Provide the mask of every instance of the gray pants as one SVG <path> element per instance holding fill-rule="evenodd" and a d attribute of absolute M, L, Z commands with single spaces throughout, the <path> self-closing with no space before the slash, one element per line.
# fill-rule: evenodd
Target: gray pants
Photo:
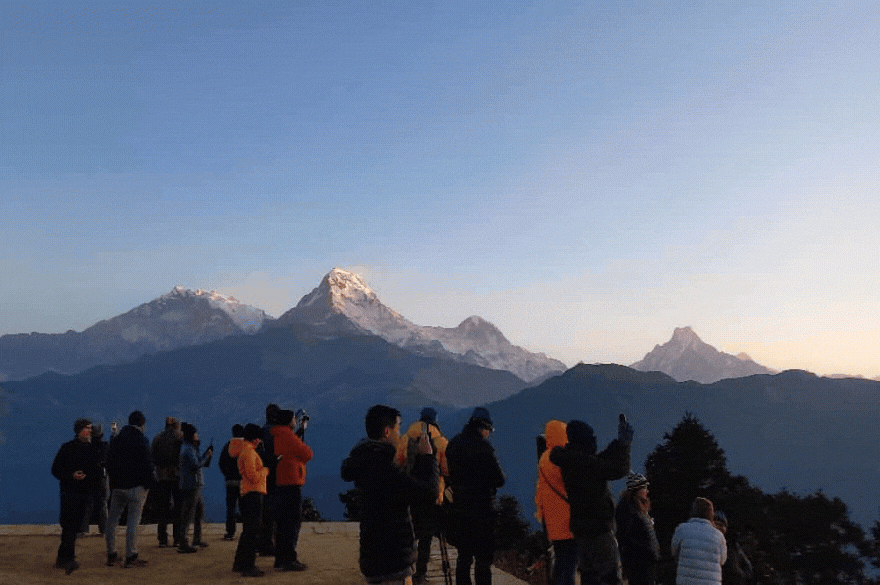
<path fill-rule="evenodd" d="M 577 552 L 582 585 L 620 585 L 622 582 L 620 561 L 618 545 L 614 534 L 610 531 L 603 534 L 587 538 L 581 537 L 576 537 Z"/>
<path fill-rule="evenodd" d="M 104 529 L 108 555 L 116 553 L 115 534 L 123 509 L 127 507 L 126 554 L 126 560 L 138 554 L 137 536 L 143 507 L 149 490 L 141 485 L 130 489 L 112 489 L 111 494 L 107 525 Z"/>

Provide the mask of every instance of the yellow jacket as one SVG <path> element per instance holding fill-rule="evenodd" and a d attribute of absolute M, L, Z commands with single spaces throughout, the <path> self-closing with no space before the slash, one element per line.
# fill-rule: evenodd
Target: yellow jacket
<path fill-rule="evenodd" d="M 550 462 L 549 457 L 550 451 L 557 446 L 564 446 L 567 442 L 566 425 L 563 421 L 551 420 L 546 424 L 545 433 L 547 448 L 540 458 L 538 465 L 538 478 L 535 496 L 535 501 L 538 519 L 542 521 L 546 527 L 548 539 L 552 541 L 573 539 L 574 537 L 570 530 L 570 507 L 567 499 L 567 495 L 559 467 Z"/>
<path fill-rule="evenodd" d="M 442 504 L 445 487 L 445 483 L 444 478 L 448 476 L 448 469 L 445 451 L 448 441 L 442 434 L 438 426 L 429 423 L 428 430 L 432 444 L 435 450 L 435 457 L 438 463 L 439 471 L 437 505 Z M 395 456 L 395 462 L 399 467 L 404 468 L 407 463 L 407 453 L 409 441 L 411 439 L 417 440 L 422 433 L 423 421 L 416 421 L 410 425 L 406 433 L 401 436 L 399 440 Z"/>

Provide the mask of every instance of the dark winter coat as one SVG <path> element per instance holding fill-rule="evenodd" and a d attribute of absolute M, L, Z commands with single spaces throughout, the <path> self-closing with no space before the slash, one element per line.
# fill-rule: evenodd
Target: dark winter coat
<path fill-rule="evenodd" d="M 653 584 L 656 580 L 656 565 L 660 557 L 660 550 L 653 523 L 650 517 L 639 512 L 632 502 L 624 499 L 618 503 L 615 514 L 616 534 L 623 568 L 632 585 Z"/>
<path fill-rule="evenodd" d="M 139 428 L 132 425 L 125 425 L 109 443 L 107 453 L 107 472 L 109 476 L 110 489 L 129 489 L 140 486 L 151 488 L 156 483 L 150 451 L 149 441 Z"/>
<path fill-rule="evenodd" d="M 615 508 L 612 495 L 607 482 L 622 478 L 630 471 L 630 445 L 614 439 L 602 453 L 591 453 L 582 446 L 570 442 L 564 447 L 555 447 L 550 453 L 550 461 L 560 468 L 569 499 L 571 511 L 570 528 L 575 537 L 591 538 L 613 530 Z"/>
<path fill-rule="evenodd" d="M 241 476 L 237 463 L 237 455 L 240 451 L 240 443 L 244 440 L 240 438 L 234 438 L 226 443 L 221 451 L 218 464 L 221 471 L 227 481 L 241 481 Z M 236 455 L 232 455 L 230 447 L 235 443 L 239 443 L 239 449 L 233 449 Z"/>
<path fill-rule="evenodd" d="M 449 442 L 446 449 L 446 456 L 449 473 L 449 483 L 453 496 L 453 504 L 455 508 L 468 510 L 471 514 L 490 515 L 494 512 L 496 491 L 505 484 L 505 476 L 499 464 L 493 447 L 485 437 L 483 437 L 476 425 L 469 424 Z"/>
<path fill-rule="evenodd" d="M 60 490 L 64 492 L 86 493 L 98 491 L 103 473 L 101 465 L 101 451 L 91 442 L 83 442 L 76 438 L 63 444 L 57 453 L 51 468 L 52 475 L 59 480 Z M 81 471 L 86 475 L 83 480 L 75 480 L 72 475 L 77 471 Z"/>
<path fill-rule="evenodd" d="M 344 481 L 352 481 L 361 492 L 360 511 L 360 570 L 369 582 L 404 578 L 411 575 L 414 549 L 414 534 L 409 508 L 411 503 L 436 497 L 438 481 L 438 468 L 433 455 L 418 455 L 410 476 L 394 464 L 395 446 L 385 442 L 366 439 L 356 445 L 342 464 L 341 476 Z"/>

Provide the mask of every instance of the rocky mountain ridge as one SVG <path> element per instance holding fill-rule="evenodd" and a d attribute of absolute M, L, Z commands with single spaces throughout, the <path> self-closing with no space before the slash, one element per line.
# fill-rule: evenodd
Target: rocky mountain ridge
<path fill-rule="evenodd" d="M 328 336 L 358 334 L 376 335 L 395 345 L 421 355 L 444 357 L 487 368 L 509 371 L 527 382 L 539 381 L 566 370 L 566 365 L 541 353 L 533 353 L 510 343 L 494 325 L 477 316 L 468 317 L 456 327 L 448 328 L 416 325 L 382 303 L 360 275 L 334 267 L 322 280 L 320 285 L 302 299 L 297 305 L 278 319 L 276 326 L 295 324 L 306 324 Z"/>
<path fill-rule="evenodd" d="M 776 372 L 753 361 L 747 354 L 741 353 L 736 356 L 722 352 L 702 341 L 690 326 L 676 328 L 670 340 L 662 345 L 658 345 L 641 360 L 630 365 L 633 369 L 646 372 L 653 371 L 663 372 L 680 382 L 691 380 L 706 384 L 716 382 L 723 379 L 736 378 L 760 374 L 771 374 Z"/>

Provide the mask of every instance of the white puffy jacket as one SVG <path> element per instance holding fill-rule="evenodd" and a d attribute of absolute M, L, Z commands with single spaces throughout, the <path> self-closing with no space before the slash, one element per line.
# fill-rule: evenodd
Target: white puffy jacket
<path fill-rule="evenodd" d="M 726 561 L 727 553 L 726 541 L 722 533 L 714 527 L 710 521 L 702 518 L 692 518 L 687 522 L 680 524 L 676 527 L 672 540 L 672 553 L 678 560 L 676 585 L 720 585 L 722 581 L 721 565 Z"/>

